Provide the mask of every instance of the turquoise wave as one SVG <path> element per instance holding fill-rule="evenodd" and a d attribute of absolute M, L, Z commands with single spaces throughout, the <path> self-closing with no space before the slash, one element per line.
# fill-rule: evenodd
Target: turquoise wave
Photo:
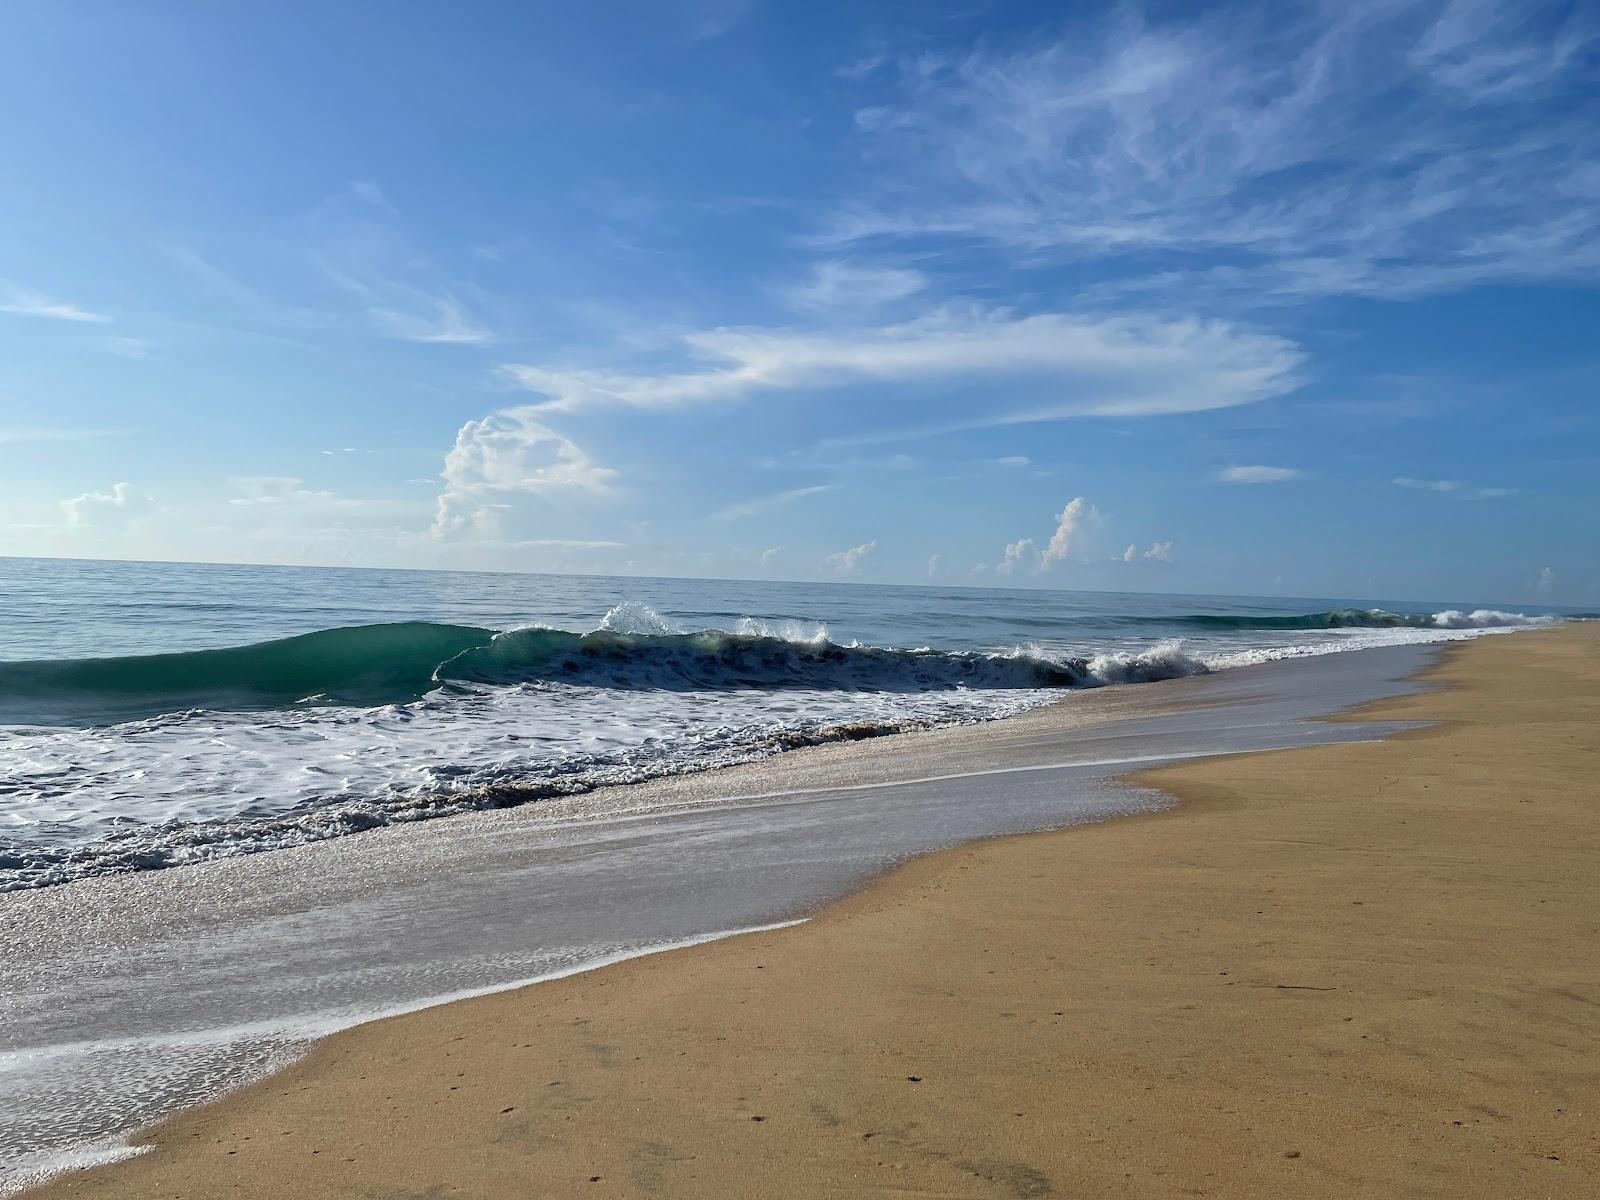
<path fill-rule="evenodd" d="M 398 702 L 418 697 L 434 686 L 434 672 L 442 661 L 492 642 L 494 631 L 467 626 L 410 622 L 331 629 L 239 647 L 140 656 L 0 663 L 0 724 L 96 723 L 194 708 L 262 708 L 309 702 L 377 704 Z"/>
<path fill-rule="evenodd" d="M 410 701 L 452 684 L 508 685 L 541 681 L 653 690 L 810 687 L 903 692 L 955 687 L 1004 688 L 1068 687 L 1091 681 L 1084 660 L 1056 661 L 1029 654 L 991 654 L 885 649 L 723 632 L 637 634 L 604 629 L 582 634 L 542 627 L 498 633 L 476 627 L 409 622 L 333 629 L 234 648 L 117 658 L 0 663 L 0 725 L 100 724 L 192 709 L 254 709 L 316 704 L 380 705 Z"/>
<path fill-rule="evenodd" d="M 1248 630 L 1320 630 L 1346 628 L 1391 628 L 1456 629 L 1524 626 L 1551 623 L 1555 618 L 1483 609 L 1470 611 L 1448 610 L 1429 613 L 1397 613 L 1381 609 L 1343 608 L 1304 614 L 1285 615 L 1191 614 L 1175 617 L 1141 617 L 1133 619 L 1138 623 L 1190 626 L 1203 629 Z"/>

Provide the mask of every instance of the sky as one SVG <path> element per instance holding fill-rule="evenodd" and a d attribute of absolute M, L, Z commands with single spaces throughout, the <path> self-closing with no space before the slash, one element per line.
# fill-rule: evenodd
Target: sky
<path fill-rule="evenodd" d="M 1595 605 L 1600 596 L 1600 16 L 1591 4 L 1418 0 L 1256 5 L 951 3 L 818 5 L 762 0 L 657 0 L 588 4 L 9 0 L 0 19 L 0 554 L 1450 600 Z"/>

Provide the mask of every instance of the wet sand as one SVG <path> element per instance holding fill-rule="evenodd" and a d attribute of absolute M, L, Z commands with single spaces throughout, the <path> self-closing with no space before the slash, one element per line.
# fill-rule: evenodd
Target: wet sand
<path fill-rule="evenodd" d="M 803 925 L 644 958 L 570 978 L 368 1024 L 328 1038 L 299 1064 L 239 1094 L 157 1126 L 140 1158 L 59 1179 L 30 1195 L 115 1197 L 956 1196 L 1595 1196 L 1600 1180 L 1600 625 L 1481 639 L 1449 650 L 1434 676 L 1445 689 L 1369 706 L 1362 716 L 1442 722 L 1392 739 L 1195 762 L 1134 777 L 1179 795 L 1178 809 L 1094 826 L 972 844 L 913 862 Z"/>

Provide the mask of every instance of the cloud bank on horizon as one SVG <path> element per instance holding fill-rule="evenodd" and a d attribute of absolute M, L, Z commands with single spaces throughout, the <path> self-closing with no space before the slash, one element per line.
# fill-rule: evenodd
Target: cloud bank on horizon
<path fill-rule="evenodd" d="M 1600 515 L 1600 350 L 1592 344 L 1600 255 L 1600 30 L 1586 5 L 1482 0 L 1360 0 L 1342 5 L 1213 4 L 1162 13 L 1114 3 L 1072 12 L 878 4 L 820 18 L 757 3 L 709 25 L 694 3 L 630 4 L 628 23 L 541 5 L 492 7 L 468 28 L 439 13 L 393 13 L 380 29 L 339 7 L 98 13 L 24 4 L 0 16 L 0 93 L 17 169 L 0 206 L 1 553 L 266 561 L 1586 603 L 1600 601 L 1591 531 Z"/>

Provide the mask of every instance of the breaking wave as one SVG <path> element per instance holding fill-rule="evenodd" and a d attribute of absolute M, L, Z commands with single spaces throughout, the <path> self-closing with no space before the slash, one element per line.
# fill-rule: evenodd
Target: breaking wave
<path fill-rule="evenodd" d="M 1179 617 L 1135 618 L 1140 623 L 1182 624 L 1205 629 L 1245 630 L 1318 630 L 1350 628 L 1472 629 L 1536 626 L 1556 623 L 1561 618 L 1478 608 L 1470 612 L 1447 610 L 1429 613 L 1398 613 L 1380 609 L 1345 608 L 1297 615 L 1265 616 L 1226 614 L 1191 614 Z"/>
<path fill-rule="evenodd" d="M 743 688 L 909 693 L 950 689 L 1055 689 L 1152 680 L 1206 672 L 1206 664 L 1167 642 L 1145 653 L 1056 658 L 1034 647 L 996 653 L 884 648 L 830 642 L 823 627 L 791 623 L 775 628 L 747 619 L 737 631 L 680 632 L 643 605 L 628 605 L 612 610 L 598 628 L 586 634 L 539 626 L 505 631 L 417 622 L 346 627 L 233 648 L 117 658 L 0 663 L 0 724 L 98 724 L 193 709 L 234 710 L 334 704 L 374 706 L 407 702 L 439 689 L 471 685 L 559 684 L 651 691 L 714 691 Z"/>

